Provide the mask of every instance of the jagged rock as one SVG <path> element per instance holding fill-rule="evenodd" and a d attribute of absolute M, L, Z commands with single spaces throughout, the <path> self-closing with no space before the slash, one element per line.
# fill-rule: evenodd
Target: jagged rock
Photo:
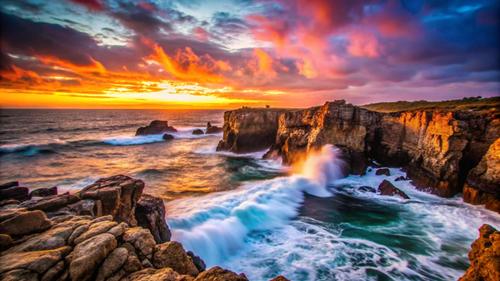
<path fill-rule="evenodd" d="M 17 181 L 10 181 L 12 182 L 7 182 L 0 185 L 0 189 L 7 189 L 7 188 L 19 186 L 19 182 Z"/>
<path fill-rule="evenodd" d="M 115 221 L 120 222 L 125 222 L 132 226 L 137 224 L 135 217 L 135 209 L 137 202 L 141 196 L 144 186 L 144 182 L 122 175 L 119 175 L 101 179 L 91 185 L 86 187 L 80 191 L 79 196 L 83 199 L 87 199 L 100 200 L 102 203 L 102 215 L 112 215 Z"/>
<path fill-rule="evenodd" d="M 29 190 L 27 187 L 13 186 L 12 187 L 4 188 L 0 189 L 0 197 L 4 200 L 8 199 L 12 199 L 22 201 L 29 199 Z"/>
<path fill-rule="evenodd" d="M 189 275 L 195 277 L 199 272 L 197 268 L 193 262 L 190 256 L 188 256 L 181 244 L 174 241 L 161 244 L 155 246 L 153 258 L 153 263 L 156 268 L 170 267 L 180 274 L 184 274 Z"/>
<path fill-rule="evenodd" d="M 484 204 L 486 208 L 500 213 L 500 137 L 492 144 L 477 166 L 471 170 L 466 180 L 463 192 L 464 201 L 475 205 Z"/>
<path fill-rule="evenodd" d="M 164 134 L 162 137 L 163 140 L 168 141 L 173 140 L 174 138 L 174 136 L 170 134 Z"/>
<path fill-rule="evenodd" d="M 403 176 L 400 176 L 396 178 L 395 181 L 403 181 L 408 180 L 408 178 Z"/>
<path fill-rule="evenodd" d="M 495 281 L 500 280 L 500 232 L 491 226 L 486 224 L 479 229 L 479 238 L 473 242 L 468 256 L 471 264 L 463 276 L 458 281 Z"/>
<path fill-rule="evenodd" d="M 381 195 L 390 196 L 398 196 L 404 199 L 411 199 L 405 193 L 396 187 L 390 182 L 386 180 L 382 180 L 384 181 L 379 185 L 378 190 L 378 191 Z"/>
<path fill-rule="evenodd" d="M 170 240 L 171 234 L 165 219 L 165 208 L 163 200 L 160 198 L 152 196 L 147 194 L 143 194 L 137 204 L 135 211 L 135 216 L 137 220 L 138 225 L 145 228 L 149 229 L 154 237 L 154 238 L 157 243 L 161 243 L 166 242 Z"/>
<path fill-rule="evenodd" d="M 78 244 L 86 240 L 99 234 L 107 232 L 109 230 L 115 226 L 117 226 L 117 222 L 111 221 L 101 221 L 103 222 L 98 222 L 93 224 L 89 226 L 88 230 L 83 233 L 79 236 L 73 240 L 73 243 Z"/>
<path fill-rule="evenodd" d="M 107 233 L 103 233 L 86 240 L 75 246 L 73 252 L 68 256 L 69 264 L 69 272 L 72 280 L 90 280 L 92 277 L 97 267 L 108 255 L 112 251 L 117 247 L 117 241 L 113 235 Z"/>
<path fill-rule="evenodd" d="M 102 202 L 99 200 L 93 200 L 85 199 L 69 205 L 65 208 L 69 213 L 77 215 L 87 215 L 93 217 L 99 217 L 103 215 L 102 212 Z"/>
<path fill-rule="evenodd" d="M 216 266 L 211 268 L 210 269 L 199 274 L 195 279 L 195 281 L 248 281 L 248 280 L 244 274 L 239 274 L 239 275 L 231 271 Z"/>
<path fill-rule="evenodd" d="M 128 257 L 128 250 L 122 247 L 118 247 L 110 253 L 103 263 L 100 267 L 95 281 L 103 281 L 114 273 L 119 270 L 126 261 Z"/>
<path fill-rule="evenodd" d="M 70 247 L 62 247 L 57 249 L 41 251 L 23 252 L 10 253 L 0 256 L 0 273 L 2 273 L 13 270 L 18 269 L 23 269 L 32 271 L 41 274 L 45 272 L 54 265 L 62 259 L 71 249 Z"/>
<path fill-rule="evenodd" d="M 199 129 L 196 129 L 192 131 L 192 134 L 195 135 L 200 135 L 204 134 L 203 130 Z"/>
<path fill-rule="evenodd" d="M 136 132 L 136 136 L 142 135 L 146 135 L 159 134 L 166 132 L 177 132 L 177 131 L 174 127 L 170 126 L 168 126 L 168 121 L 154 120 L 147 126 L 138 128 Z"/>
<path fill-rule="evenodd" d="M 132 244 L 137 251 L 145 257 L 151 257 L 154 248 L 156 244 L 154 238 L 151 234 L 149 230 L 139 227 L 134 227 L 126 230 L 123 236 L 123 240 Z"/>
<path fill-rule="evenodd" d="M 29 193 L 29 197 L 30 199 L 33 197 L 45 197 L 55 195 L 57 195 L 58 190 L 56 186 L 49 188 L 39 188 L 34 190 Z"/>
<path fill-rule="evenodd" d="M 19 244 L 9 249 L 8 252 L 19 252 L 38 251 L 55 249 L 66 246 L 66 241 L 73 231 L 73 227 L 69 226 L 56 226 L 44 232 L 34 236 Z"/>
<path fill-rule="evenodd" d="M 37 210 L 38 211 L 29 211 L 21 212 L 14 216 L 0 223 L 0 233 L 7 234 L 11 236 L 16 236 L 28 234 L 45 230 L 51 226 L 51 222 L 47 218 L 45 214 L 41 211 Z"/>
<path fill-rule="evenodd" d="M 58 195 L 40 198 L 38 199 L 32 199 L 21 203 L 20 206 L 25 208 L 29 210 L 41 210 L 47 212 L 54 211 L 62 208 L 68 205 L 76 202 L 80 200 L 76 195 L 69 194 L 68 192 L 64 194 Z"/>
<path fill-rule="evenodd" d="M 212 126 L 210 122 L 207 122 L 206 130 L 205 134 L 215 134 L 223 132 L 223 129 L 217 126 Z"/>
<path fill-rule="evenodd" d="M 217 151 L 225 150 L 237 153 L 252 152 L 269 148 L 275 141 L 278 125 L 278 119 L 281 113 L 286 112 L 286 110 L 278 109 L 259 109 L 244 108 L 232 111 L 228 111 L 224 113 L 224 133 L 223 138 L 219 143 L 217 147 Z"/>
<path fill-rule="evenodd" d="M 194 252 L 188 251 L 187 250 L 187 255 L 191 258 L 194 264 L 200 273 L 206 269 L 206 265 L 204 261 L 198 256 L 193 253 Z"/>
<path fill-rule="evenodd" d="M 375 173 L 377 175 L 381 175 L 390 176 L 390 170 L 387 168 L 379 168 L 381 169 L 377 169 Z"/>
<path fill-rule="evenodd" d="M 271 281 L 289 281 L 288 279 L 281 275 L 278 276 L 270 280 Z"/>
<path fill-rule="evenodd" d="M 376 189 L 372 187 L 368 186 L 361 186 L 359 189 L 360 191 L 367 192 L 375 193 L 376 191 Z"/>
<path fill-rule="evenodd" d="M 131 274 L 125 279 L 128 281 L 173 281 L 190 280 L 188 279 L 181 279 L 182 277 L 176 272 L 170 268 L 154 269 L 152 268 L 148 268 Z"/>

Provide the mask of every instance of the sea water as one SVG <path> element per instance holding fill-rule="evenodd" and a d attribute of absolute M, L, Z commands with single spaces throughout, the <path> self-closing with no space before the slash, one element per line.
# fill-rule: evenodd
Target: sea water
<path fill-rule="evenodd" d="M 214 151 L 221 135 L 192 135 L 192 130 L 205 127 L 206 121 L 222 126 L 222 111 L 103 110 L 2 110 L 0 126 L 0 181 L 20 180 L 23 185 L 36 188 L 58 185 L 62 191 L 75 191 L 99 178 L 116 174 L 126 174 L 146 181 L 146 191 L 164 199 L 167 207 L 167 221 L 175 239 L 203 258 L 208 266 L 219 265 L 245 274 L 252 280 L 266 280 L 281 274 L 292 280 L 456 280 L 468 266 L 467 254 L 480 226 L 485 222 L 500 228 L 500 216 L 483 208 L 464 203 L 460 197 L 445 199 L 416 190 L 410 181 L 395 181 L 397 177 L 406 175 L 401 169 L 390 168 L 391 176 L 375 175 L 376 167 L 371 167 L 365 176 L 344 175 L 345 167 L 338 149 L 329 145 L 308 156 L 300 169 L 282 166 L 280 161 L 260 159 L 265 151 L 241 155 Z M 135 130 L 155 119 L 166 120 L 179 130 L 173 141 L 165 142 L 160 135 L 134 136 Z M 409 195 L 409 200 L 367 192 L 363 186 L 377 187 L 385 178 Z"/>

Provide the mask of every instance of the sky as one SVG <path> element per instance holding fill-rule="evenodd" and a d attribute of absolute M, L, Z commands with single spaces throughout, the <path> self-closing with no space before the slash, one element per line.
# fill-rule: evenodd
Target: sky
<path fill-rule="evenodd" d="M 500 96 L 500 50 L 499 37 L 500 1 L 496 0 L 365 0 L 328 1 L 324 0 L 193 0 L 163 1 L 149 0 L 129 1 L 107 0 L 2 0 L 0 11 L 0 107 L 51 108 L 232 108 L 242 106 L 302 107 L 318 105 L 330 100 L 343 99 L 355 104 L 405 100 L 443 100 L 474 96 Z"/>

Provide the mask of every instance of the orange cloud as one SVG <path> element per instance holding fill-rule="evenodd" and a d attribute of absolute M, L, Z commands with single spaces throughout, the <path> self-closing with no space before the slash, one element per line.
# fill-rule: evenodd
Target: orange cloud
<path fill-rule="evenodd" d="M 277 72 L 274 70 L 273 65 L 273 58 L 267 53 L 261 49 L 255 49 L 254 51 L 254 55 L 257 59 L 257 74 L 260 75 L 266 76 L 270 78 L 274 78 L 277 76 Z"/>
<path fill-rule="evenodd" d="M 12 81 L 24 80 L 25 79 L 38 82 L 38 83 L 41 82 L 41 78 L 36 72 L 28 70 L 23 69 L 14 65 L 11 66 L 11 71 L 5 70 L 4 70 L 0 72 L 0 76 L 4 79 L 6 79 Z"/>
<path fill-rule="evenodd" d="M 48 56 L 37 55 L 36 58 L 44 64 L 70 71 L 77 74 L 87 73 L 96 74 L 106 74 L 106 68 L 98 61 L 90 57 L 91 62 L 93 62 L 89 65 L 77 65 L 67 61 L 62 60 L 56 57 Z"/>
<path fill-rule="evenodd" d="M 379 48 L 378 42 L 375 36 L 369 33 L 361 32 L 357 31 L 350 34 L 349 37 L 349 44 L 347 49 L 350 54 L 357 57 L 367 57 L 371 58 L 378 57 L 380 53 Z"/>

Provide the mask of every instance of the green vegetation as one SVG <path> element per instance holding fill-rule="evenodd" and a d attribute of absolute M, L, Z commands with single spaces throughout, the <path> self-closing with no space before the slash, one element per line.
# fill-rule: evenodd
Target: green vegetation
<path fill-rule="evenodd" d="M 500 97 L 487 98 L 475 97 L 471 97 L 458 100 L 437 101 L 437 102 L 421 100 L 419 101 L 408 101 L 386 102 L 376 103 L 364 105 L 361 107 L 371 110 L 381 112 L 392 112 L 407 111 L 427 109 L 430 110 L 436 109 L 457 110 L 472 110 L 476 111 L 489 110 L 497 110 L 500 106 Z"/>

